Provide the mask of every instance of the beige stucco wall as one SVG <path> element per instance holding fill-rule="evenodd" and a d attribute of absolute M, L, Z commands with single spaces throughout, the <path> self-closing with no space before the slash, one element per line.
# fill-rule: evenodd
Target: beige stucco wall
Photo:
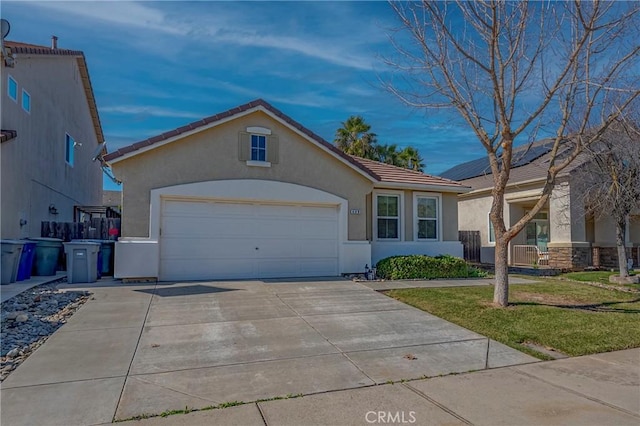
<path fill-rule="evenodd" d="M 228 179 L 255 179 L 274 180 L 302 185 L 325 191 L 348 200 L 349 209 L 361 209 L 360 215 L 349 215 L 348 240 L 367 240 L 367 194 L 371 193 L 373 187 L 372 182 L 348 166 L 341 163 L 329 154 L 261 111 L 257 111 L 246 116 L 238 118 L 122 161 L 113 163 L 113 169 L 117 177 L 123 181 L 123 206 L 122 235 L 130 237 L 149 236 L 150 193 L 152 189 L 188 183 Z M 250 126 L 258 126 L 270 129 L 279 139 L 279 162 L 268 168 L 247 166 L 246 162 L 238 160 L 238 133 Z"/>
<path fill-rule="evenodd" d="M 458 232 L 458 213 L 457 194 L 443 193 L 442 196 L 442 239 L 445 241 L 459 241 Z"/>
<path fill-rule="evenodd" d="M 102 194 L 102 172 L 99 165 L 91 160 L 98 143 L 75 57 L 68 56 L 42 55 L 29 56 L 19 55 L 14 68 L 3 67 L 1 84 L 2 128 L 16 130 L 18 134 L 16 138 L 1 144 L 1 238 L 18 238 L 30 236 L 40 236 L 41 221 L 73 221 L 73 205 L 100 205 Z M 69 133 L 80 145 L 76 146 L 74 154 L 74 167 L 65 162 L 65 133 Z M 18 102 L 14 102 L 7 94 L 7 82 L 9 74 L 18 82 Z M 31 96 L 31 113 L 22 110 L 21 101 L 23 87 Z M 60 214 L 51 215 L 48 208 L 53 203 Z M 20 227 L 20 219 L 28 220 L 26 226 Z"/>

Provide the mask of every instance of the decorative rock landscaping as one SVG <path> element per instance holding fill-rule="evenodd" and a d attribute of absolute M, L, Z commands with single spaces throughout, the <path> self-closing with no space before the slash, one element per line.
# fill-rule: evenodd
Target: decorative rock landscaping
<path fill-rule="evenodd" d="M 67 321 L 65 320 L 88 300 L 90 293 L 85 291 L 73 291 L 63 292 L 58 290 L 56 283 L 48 283 L 31 289 L 3 302 L 0 309 L 1 328 L 0 367 L 0 381 L 2 381 L 35 350 L 46 341 L 51 334 Z"/>

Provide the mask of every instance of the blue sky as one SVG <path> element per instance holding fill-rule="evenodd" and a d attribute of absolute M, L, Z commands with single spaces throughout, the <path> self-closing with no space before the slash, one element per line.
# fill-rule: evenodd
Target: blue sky
<path fill-rule="evenodd" d="M 329 141 L 333 141 L 335 130 L 351 115 L 362 115 L 382 142 L 417 146 L 427 165 L 426 173 L 437 174 L 457 164 L 483 155 L 483 149 L 470 131 L 453 115 L 409 108 L 383 89 L 379 81 L 389 75 L 381 58 L 394 54 L 387 35 L 398 22 L 386 2 L 115 2 L 18 2 L 2 1 L 2 17 L 11 21 L 10 40 L 49 45 L 51 35 L 58 35 L 58 47 L 85 51 L 103 128 L 110 151 L 261 97 Z M 112 183 L 105 182 L 105 189 L 118 189 Z"/>

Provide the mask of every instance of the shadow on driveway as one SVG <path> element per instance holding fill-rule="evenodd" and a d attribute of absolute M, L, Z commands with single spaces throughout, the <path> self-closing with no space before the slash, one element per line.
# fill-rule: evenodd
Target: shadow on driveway
<path fill-rule="evenodd" d="M 137 289 L 133 291 L 156 295 L 162 297 L 197 295 L 219 293 L 232 291 L 236 291 L 239 289 L 234 289 L 218 287 L 214 287 L 201 285 L 191 285 L 189 286 L 184 286 L 172 288 L 144 289 Z"/>

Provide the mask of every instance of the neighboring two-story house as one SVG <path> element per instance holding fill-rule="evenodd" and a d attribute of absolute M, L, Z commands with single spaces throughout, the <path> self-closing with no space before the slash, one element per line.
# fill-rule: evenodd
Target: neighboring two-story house
<path fill-rule="evenodd" d="M 5 53 L 1 61 L 2 84 L 1 103 L 1 227 L 2 238 L 19 238 L 40 236 L 41 221 L 72 222 L 74 215 L 74 205 L 102 205 L 102 170 L 99 162 L 92 161 L 98 147 L 104 139 L 86 61 L 83 52 L 58 48 L 55 36 L 50 47 L 8 41 L 4 41 Z"/>

